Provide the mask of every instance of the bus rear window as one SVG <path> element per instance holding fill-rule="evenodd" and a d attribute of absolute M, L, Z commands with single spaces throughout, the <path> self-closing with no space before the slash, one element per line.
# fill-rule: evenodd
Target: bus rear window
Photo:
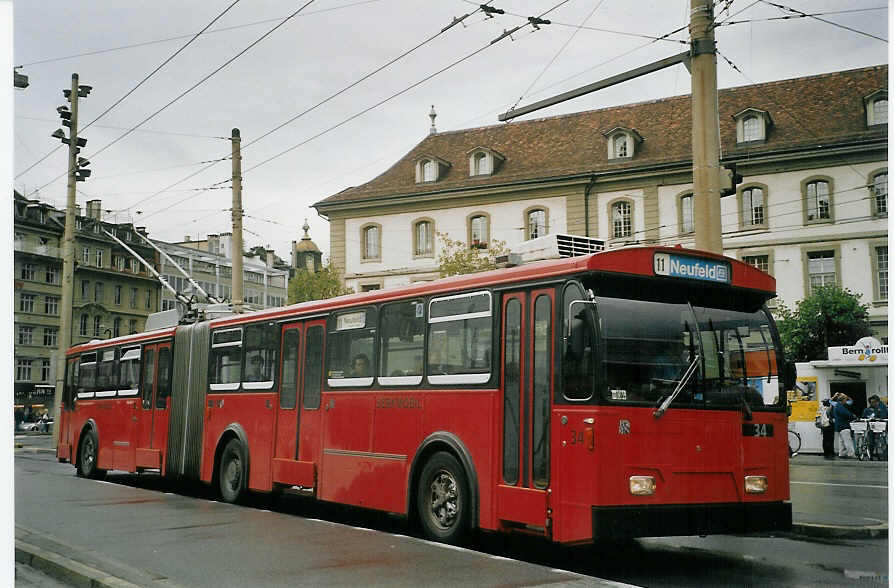
<path fill-rule="evenodd" d="M 491 310 L 491 294 L 486 291 L 431 300 L 430 306 L 428 332 L 428 381 L 433 384 L 480 384 L 488 382 L 491 376 L 492 325 Z"/>

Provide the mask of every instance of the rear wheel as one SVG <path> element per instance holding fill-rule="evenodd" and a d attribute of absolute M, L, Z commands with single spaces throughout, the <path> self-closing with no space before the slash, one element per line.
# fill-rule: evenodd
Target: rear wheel
<path fill-rule="evenodd" d="M 417 490 L 417 513 L 425 535 L 432 540 L 448 543 L 458 543 L 466 534 L 470 525 L 471 505 L 469 485 L 465 471 L 454 456 L 445 452 L 440 452 L 433 455 L 422 470 Z"/>
<path fill-rule="evenodd" d="M 81 438 L 76 467 L 78 476 L 93 479 L 99 479 L 105 476 L 106 471 L 99 469 L 97 464 L 98 456 L 98 440 L 94 431 L 91 429 L 84 432 Z"/>
<path fill-rule="evenodd" d="M 236 439 L 231 439 L 226 445 L 221 455 L 219 467 L 219 484 L 221 496 L 224 501 L 230 503 L 236 503 L 243 499 L 246 493 L 247 481 L 247 464 L 244 449 L 241 442 Z"/>

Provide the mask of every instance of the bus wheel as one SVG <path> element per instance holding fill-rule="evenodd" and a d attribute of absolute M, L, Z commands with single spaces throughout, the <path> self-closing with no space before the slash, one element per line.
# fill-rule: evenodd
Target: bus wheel
<path fill-rule="evenodd" d="M 435 541 L 454 544 L 460 542 L 468 530 L 471 506 L 467 477 L 464 470 L 455 457 L 447 452 L 438 452 L 429 459 L 422 471 L 417 491 L 417 510 L 420 522 L 426 536 Z"/>
<path fill-rule="evenodd" d="M 98 440 L 94 431 L 91 429 L 85 431 L 81 439 L 76 468 L 78 476 L 93 479 L 101 479 L 107 473 L 97 467 L 98 453 Z"/>
<path fill-rule="evenodd" d="M 237 503 L 244 497 L 246 490 L 246 461 L 241 441 L 232 438 L 226 445 L 220 458 L 219 473 L 220 491 L 222 499 L 229 503 Z"/>

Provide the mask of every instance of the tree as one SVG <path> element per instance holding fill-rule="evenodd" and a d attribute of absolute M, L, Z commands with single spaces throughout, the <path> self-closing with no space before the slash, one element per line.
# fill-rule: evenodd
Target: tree
<path fill-rule="evenodd" d="M 460 241 L 450 239 L 446 234 L 436 233 L 441 243 L 438 259 L 438 269 L 442 278 L 443 277 L 496 269 L 496 257 L 510 253 L 504 242 L 492 239 L 487 248 L 469 247 Z"/>
<path fill-rule="evenodd" d="M 817 288 L 807 297 L 797 302 L 793 310 L 781 304 L 778 311 L 780 319 L 778 325 L 785 354 L 790 361 L 801 362 L 827 358 L 827 348 L 831 346 L 842 346 L 853 345 L 859 338 L 873 334 L 869 322 L 868 304 L 860 304 L 860 295 L 835 285 Z"/>
<path fill-rule="evenodd" d="M 338 268 L 330 260 L 317 272 L 311 272 L 305 269 L 299 269 L 289 283 L 288 288 L 288 304 L 313 300 L 318 300 L 353 293 L 353 290 L 343 286 Z"/>

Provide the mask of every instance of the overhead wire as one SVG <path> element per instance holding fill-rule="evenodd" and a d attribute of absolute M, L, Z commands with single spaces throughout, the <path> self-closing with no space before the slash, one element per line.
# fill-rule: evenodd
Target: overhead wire
<path fill-rule="evenodd" d="M 201 30 L 194 35 L 183 45 L 167 58 L 132 88 L 91 121 L 77 130 L 81 131 L 85 130 L 107 114 L 116 107 L 183 51 L 211 26 L 221 18 L 235 6 L 240 0 L 234 0 L 225 9 L 216 16 Z M 46 159 L 62 147 L 61 143 L 39 160 L 20 173 L 16 175 L 16 178 L 27 172 Z M 133 131 L 129 131 L 117 140 L 119 140 Z M 64 175 L 70 174 L 73 170 L 68 170 Z M 55 182 L 58 177 L 50 182 Z"/>
<path fill-rule="evenodd" d="M 854 33 L 872 38 L 883 42 L 888 43 L 887 39 L 877 36 L 867 32 L 840 24 L 830 20 L 824 19 L 814 15 L 807 14 L 799 10 L 792 8 L 766 0 L 760 0 L 765 4 L 772 6 L 784 11 L 811 18 L 816 20 Z"/>
<path fill-rule="evenodd" d="M 474 11 L 459 19 L 455 19 L 453 22 L 406 51 L 336 92 L 307 109 L 294 116 L 242 146 L 242 150 L 265 138 L 289 124 L 333 99 L 397 62 L 430 42 L 469 16 L 478 11 Z M 157 192 L 148 198 L 143 199 L 121 210 L 129 210 L 152 197 L 156 196 L 208 169 L 216 164 L 212 163 L 201 170 L 183 178 Z M 213 185 L 219 185 L 227 182 L 230 180 L 224 180 Z M 488 0 L 487 5 L 494 0 Z M 249 171 L 245 170 L 243 174 Z"/>
<path fill-rule="evenodd" d="M 755 18 L 735 21 L 733 20 L 727 20 L 716 23 L 713 28 L 730 25 L 751 23 L 760 22 L 779 21 L 829 15 L 857 13 L 872 11 L 887 10 L 887 7 L 875 7 L 871 8 L 856 9 L 811 13 L 792 14 L 773 17 Z"/>
<path fill-rule="evenodd" d="M 140 133 L 144 133 L 175 136 L 191 138 L 210 139 L 224 139 L 229 140 L 229 137 L 216 136 L 212 135 L 205 135 L 173 131 L 168 131 L 152 129 L 138 129 L 134 132 Z M 14 116 L 18 119 L 29 120 L 41 122 L 51 122 L 56 123 L 57 119 L 19 115 Z M 101 128 L 115 130 L 127 130 L 127 127 L 122 127 L 109 125 L 93 124 L 94 128 Z"/>
<path fill-rule="evenodd" d="M 175 41 L 191 37 L 194 34 L 185 34 L 176 36 L 92 51 L 38 60 L 17 65 L 16 68 L 26 67 L 59 61 L 108 53 Z M 278 21 L 283 17 L 276 17 L 204 31 L 205 36 L 225 32 Z M 328 8 L 303 12 L 301 16 L 309 16 L 382 1 L 383 0 L 362 0 L 356 2 Z"/>
<path fill-rule="evenodd" d="M 564 51 L 586 23 L 600 7 L 604 4 L 605 0 L 599 0 L 589 14 L 585 17 L 580 26 L 576 27 L 569 37 L 547 63 L 544 67 L 519 97 L 516 101 L 512 108 L 513 110 L 518 104 L 531 90 Z"/>
<path fill-rule="evenodd" d="M 98 150 L 91 153 L 90 158 L 95 157 L 129 135 L 141 126 L 162 112 L 188 94 L 236 60 L 258 44 L 298 14 L 316 0 L 308 0 L 304 4 L 265 33 L 190 87 L 135 125 L 118 137 Z M 72 170 L 68 170 L 65 174 L 61 174 L 40 188 L 42 188 L 71 173 Z"/>

